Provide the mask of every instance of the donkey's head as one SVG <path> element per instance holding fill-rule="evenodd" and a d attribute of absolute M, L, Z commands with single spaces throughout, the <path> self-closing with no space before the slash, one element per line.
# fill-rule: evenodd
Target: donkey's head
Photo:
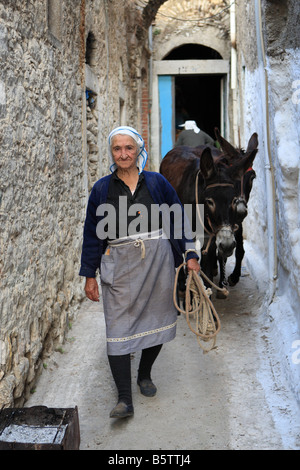
<path fill-rule="evenodd" d="M 249 140 L 246 151 L 234 148 L 227 140 L 222 137 L 218 129 L 215 127 L 215 136 L 223 152 L 217 157 L 217 161 L 229 167 L 234 166 L 242 160 L 246 161 L 246 157 L 248 157 L 249 167 L 247 168 L 239 168 L 237 179 L 235 176 L 235 187 L 236 197 L 233 203 L 233 208 L 237 223 L 241 223 L 247 215 L 247 205 L 252 187 L 253 181 L 256 175 L 254 170 L 252 168 L 252 164 L 258 151 L 258 137 L 257 133 L 253 133 Z"/>
<path fill-rule="evenodd" d="M 202 199 L 204 203 L 204 209 L 206 229 L 210 233 L 215 235 L 216 239 L 217 254 L 225 258 L 231 256 L 236 245 L 234 233 L 239 215 L 240 217 L 240 209 L 236 186 L 237 182 L 241 182 L 241 178 L 252 164 L 256 153 L 252 152 L 232 161 L 230 165 L 219 160 L 213 157 L 211 148 L 208 147 L 203 150 L 200 161 L 200 170 L 204 180 L 204 188 L 202 194 Z"/>

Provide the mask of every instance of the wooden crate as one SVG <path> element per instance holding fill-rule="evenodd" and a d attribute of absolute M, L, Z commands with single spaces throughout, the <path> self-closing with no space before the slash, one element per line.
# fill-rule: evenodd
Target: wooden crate
<path fill-rule="evenodd" d="M 73 408 L 50 408 L 43 406 L 35 406 L 28 408 L 9 408 L 3 409 L 0 413 L 0 450 L 79 450 L 80 440 L 80 434 L 78 412 L 77 407 Z"/>

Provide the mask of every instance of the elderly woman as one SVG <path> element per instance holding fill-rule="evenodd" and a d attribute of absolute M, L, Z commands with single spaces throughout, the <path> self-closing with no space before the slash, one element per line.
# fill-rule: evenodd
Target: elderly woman
<path fill-rule="evenodd" d="M 193 250 L 189 250 L 191 239 L 185 235 L 186 231 L 179 237 L 174 235 L 174 221 L 160 207 L 170 207 L 175 204 L 180 208 L 180 226 L 186 220 L 183 209 L 175 191 L 163 176 L 158 173 L 144 171 L 147 157 L 143 139 L 135 129 L 123 126 L 115 129 L 110 133 L 108 141 L 112 161 L 111 174 L 102 178 L 94 185 L 89 198 L 85 222 L 80 275 L 86 277 L 85 292 L 88 298 L 93 301 L 99 301 L 99 293 L 96 272 L 99 267 L 106 327 L 108 360 L 118 392 L 118 403 L 111 412 L 110 417 L 122 418 L 133 415 L 130 354 L 135 351 L 142 351 L 138 371 L 137 382 L 143 395 L 149 397 L 155 395 L 157 390 L 151 378 L 152 366 L 164 343 L 172 340 L 176 333 L 177 312 L 174 306 L 172 293 L 176 266 L 182 263 L 185 254 L 188 269 L 199 271 L 198 256 Z M 153 217 L 153 208 L 158 209 L 159 217 Z"/>

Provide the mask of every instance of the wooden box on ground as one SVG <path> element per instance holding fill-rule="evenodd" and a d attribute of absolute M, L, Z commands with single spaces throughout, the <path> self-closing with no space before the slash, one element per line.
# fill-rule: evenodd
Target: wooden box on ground
<path fill-rule="evenodd" d="M 9 408 L 3 409 L 0 413 L 0 450 L 79 450 L 80 440 L 80 434 L 78 412 L 77 407 L 73 408 L 50 408 L 43 406 L 35 406 L 28 408 Z"/>

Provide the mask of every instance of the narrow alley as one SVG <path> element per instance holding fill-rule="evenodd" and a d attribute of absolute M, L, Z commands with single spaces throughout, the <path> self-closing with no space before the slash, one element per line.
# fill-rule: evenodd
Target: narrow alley
<path fill-rule="evenodd" d="M 42 405 L 50 407 L 78 407 L 82 450 L 300 450 L 300 30 L 300 1 L 294 0 L 29 0 L 0 0 L 0 149 L 0 411 Z M 164 182 L 159 173 L 165 161 L 179 198 L 193 205 L 203 195 L 204 217 L 201 223 L 209 232 L 209 243 L 221 233 L 233 248 L 240 234 L 236 221 L 242 224 L 245 252 L 242 277 L 225 300 L 212 298 L 222 324 L 215 349 L 204 355 L 184 316 L 179 314 L 176 339 L 165 343 L 151 373 L 158 390 L 154 398 L 143 397 L 137 384 L 138 351 L 131 355 L 134 416 L 117 421 L 108 417 L 118 398 L 108 361 L 103 306 L 85 298 L 84 283 L 98 275 L 104 246 L 94 222 L 108 201 L 116 211 L 124 190 L 131 205 L 149 177 Z M 84 229 L 90 195 L 97 194 L 93 201 L 93 255 L 84 268 L 82 261 Z M 112 130 L 133 128 L 135 146 L 122 144 L 128 153 L 118 161 L 120 148 L 112 148 Z M 157 191 L 152 184 L 137 202 L 158 208 L 172 188 Z M 134 179 L 116 191 L 109 181 L 118 162 L 131 171 Z M 190 158 L 180 145 L 187 131 L 192 138 L 189 148 L 206 145 L 201 156 Z M 175 331 L 176 311 L 171 322 L 161 329 L 156 325 L 140 332 Z M 193 163 L 176 167 L 166 157 L 174 148 L 182 161 Z M 152 276 L 162 295 L 156 305 L 160 305 L 165 292 L 157 276 Z M 114 301 L 110 310 L 116 325 L 119 312 Z M 130 288 L 124 288 L 125 308 Z M 151 316 L 160 309 L 148 305 Z M 228 277 L 234 261 L 227 260 Z M 235 253 L 243 253 L 239 239 Z M 122 337 L 118 335 L 110 337 L 117 344 Z M 147 271 L 140 267 L 148 286 Z M 120 233 L 110 236 L 116 244 Z M 167 282 L 168 275 L 157 270 Z"/>
<path fill-rule="evenodd" d="M 214 299 L 214 304 L 221 320 L 222 327 L 217 339 L 217 348 L 204 355 L 183 315 L 178 317 L 178 330 L 176 339 L 165 345 L 154 367 L 152 377 L 158 388 L 158 394 L 153 398 L 147 398 L 141 395 L 136 384 L 136 371 L 138 363 L 138 352 L 132 356 L 132 383 L 135 412 L 134 417 L 123 420 L 109 419 L 109 413 L 116 400 L 116 392 L 107 361 L 104 320 L 101 305 L 87 301 L 82 305 L 78 318 L 69 332 L 68 339 L 60 352 L 55 352 L 45 364 L 45 368 L 35 390 L 25 406 L 44 405 L 51 407 L 69 407 L 78 406 L 81 438 L 81 450 L 281 450 L 300 449 L 300 411 L 285 382 L 279 363 L 275 360 L 276 354 L 268 340 L 268 320 L 262 310 L 263 296 L 257 289 L 254 281 L 244 267 L 244 275 L 237 286 L 230 289 L 230 297 L 226 300 Z"/>

